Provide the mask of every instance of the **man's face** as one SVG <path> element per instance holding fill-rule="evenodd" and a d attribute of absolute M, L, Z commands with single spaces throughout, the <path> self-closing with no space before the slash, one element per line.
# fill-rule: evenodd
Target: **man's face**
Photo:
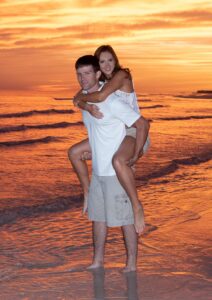
<path fill-rule="evenodd" d="M 78 68 L 76 71 L 78 81 L 80 85 L 83 90 L 88 90 L 88 91 L 93 88 L 97 83 L 98 85 L 98 71 L 97 74 L 94 70 L 92 65 L 86 65 L 88 66 L 83 66 Z"/>

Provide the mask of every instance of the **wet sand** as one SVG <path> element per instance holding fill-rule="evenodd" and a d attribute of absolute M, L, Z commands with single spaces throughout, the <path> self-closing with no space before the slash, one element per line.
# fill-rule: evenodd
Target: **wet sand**
<path fill-rule="evenodd" d="M 210 278 L 211 274 L 208 241 L 206 234 L 209 221 L 209 212 L 200 212 L 198 216 L 190 214 L 190 219 L 176 221 L 174 223 L 175 233 L 170 219 L 169 226 L 156 227 L 148 223 L 145 235 L 139 238 L 138 272 L 122 273 L 125 260 L 125 252 L 123 242 L 118 228 L 111 229 L 109 233 L 105 256 L 105 268 L 91 272 L 86 270 L 86 266 L 90 263 L 92 256 L 92 244 L 88 243 L 84 249 L 77 249 L 74 255 L 70 249 L 69 258 L 58 254 L 59 260 L 58 264 L 49 260 L 44 256 L 30 265 L 17 264 L 3 270 L 0 274 L 0 299 L 9 300 L 29 299 L 30 300 L 44 299 L 97 300 L 109 299 L 146 300 L 211 300 L 212 288 Z M 64 218 L 72 217 L 72 213 L 66 210 Z M 13 249 L 13 256 L 19 255 L 18 250 Z M 197 191 L 190 192 L 194 198 Z M 146 218 L 152 223 L 151 217 Z M 87 230 L 91 229 L 89 224 Z"/>
<path fill-rule="evenodd" d="M 110 299 L 147 300 L 207 300 L 211 299 L 211 295 L 212 289 L 209 281 L 204 278 L 197 277 L 187 272 L 187 274 L 142 274 L 142 270 L 126 274 L 122 274 L 121 269 L 117 268 L 108 268 L 104 270 L 98 270 L 91 272 L 84 270 L 76 270 L 59 272 L 42 272 L 42 275 L 37 272 L 32 272 L 27 277 L 19 275 L 18 277 L 14 274 L 4 278 L 4 284 L 1 284 L 1 299 L 8 300 L 30 299 L 34 300 L 41 299 L 62 299 L 79 300 L 83 299 L 96 300 Z M 21 288 L 13 287 L 12 280 L 15 277 Z M 45 283 L 46 279 L 48 282 L 48 288 Z"/>
<path fill-rule="evenodd" d="M 139 195 L 144 207 L 147 228 L 145 234 L 139 239 L 138 272 L 125 275 L 121 273 L 126 259 L 124 245 L 120 229 L 109 229 L 105 255 L 105 269 L 98 272 L 87 272 L 86 267 L 91 263 L 92 253 L 91 224 L 81 214 L 82 204 L 81 191 L 78 180 L 67 159 L 67 150 L 72 144 L 85 138 L 86 134 L 81 122 L 80 113 L 67 102 L 38 97 L 31 102 L 18 99 L 6 99 L 5 110 L 0 117 L 1 153 L 4 166 L 1 171 L 2 178 L 0 209 L 0 300 L 47 300 L 119 299 L 138 300 L 210 300 L 212 295 L 211 282 L 210 253 L 211 247 L 211 183 L 212 153 L 210 141 L 211 133 L 211 100 L 185 99 L 168 96 L 147 96 L 148 102 L 140 101 L 146 117 L 151 120 L 151 149 L 147 156 L 141 159 L 136 166 L 136 179 Z"/>

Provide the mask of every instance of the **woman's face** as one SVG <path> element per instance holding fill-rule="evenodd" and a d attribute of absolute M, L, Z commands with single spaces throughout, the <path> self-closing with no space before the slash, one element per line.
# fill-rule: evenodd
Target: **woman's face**
<path fill-rule="evenodd" d="M 102 71 L 107 78 L 110 78 L 115 67 L 115 60 L 113 56 L 110 52 L 102 52 L 100 55 L 99 59 L 99 63 L 101 71 Z"/>

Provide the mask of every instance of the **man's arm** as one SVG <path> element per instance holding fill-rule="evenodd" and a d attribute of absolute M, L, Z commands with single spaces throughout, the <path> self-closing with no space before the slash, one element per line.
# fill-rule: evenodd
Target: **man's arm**
<path fill-rule="evenodd" d="M 128 161 L 128 165 L 131 166 L 135 163 L 142 154 L 144 145 L 147 139 L 148 133 L 150 128 L 150 124 L 149 123 L 145 118 L 141 116 L 132 126 L 136 128 L 136 136 L 135 149 L 133 157 Z"/>

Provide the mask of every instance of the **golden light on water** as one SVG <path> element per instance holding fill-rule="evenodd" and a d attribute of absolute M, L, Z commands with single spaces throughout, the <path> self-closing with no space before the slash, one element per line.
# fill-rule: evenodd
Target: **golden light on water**
<path fill-rule="evenodd" d="M 132 71 L 137 90 L 145 92 L 154 92 L 205 89 L 211 88 L 212 76 L 212 56 L 211 51 L 212 35 L 212 5 L 210 1 L 185 0 L 171 1 L 166 0 L 156 1 L 149 1 L 131 0 L 130 4 L 126 1 L 88 1 L 84 0 L 78 1 L 47 1 L 5 0 L 0 2 L 0 33 L 1 37 L 0 48 L 0 80 L 1 90 L 5 93 L 13 91 L 25 91 L 57 94 L 68 93 L 76 89 L 77 85 L 74 73 L 74 62 L 79 56 L 93 52 L 100 44 L 111 44 L 116 51 L 123 66 L 128 66 Z"/>

